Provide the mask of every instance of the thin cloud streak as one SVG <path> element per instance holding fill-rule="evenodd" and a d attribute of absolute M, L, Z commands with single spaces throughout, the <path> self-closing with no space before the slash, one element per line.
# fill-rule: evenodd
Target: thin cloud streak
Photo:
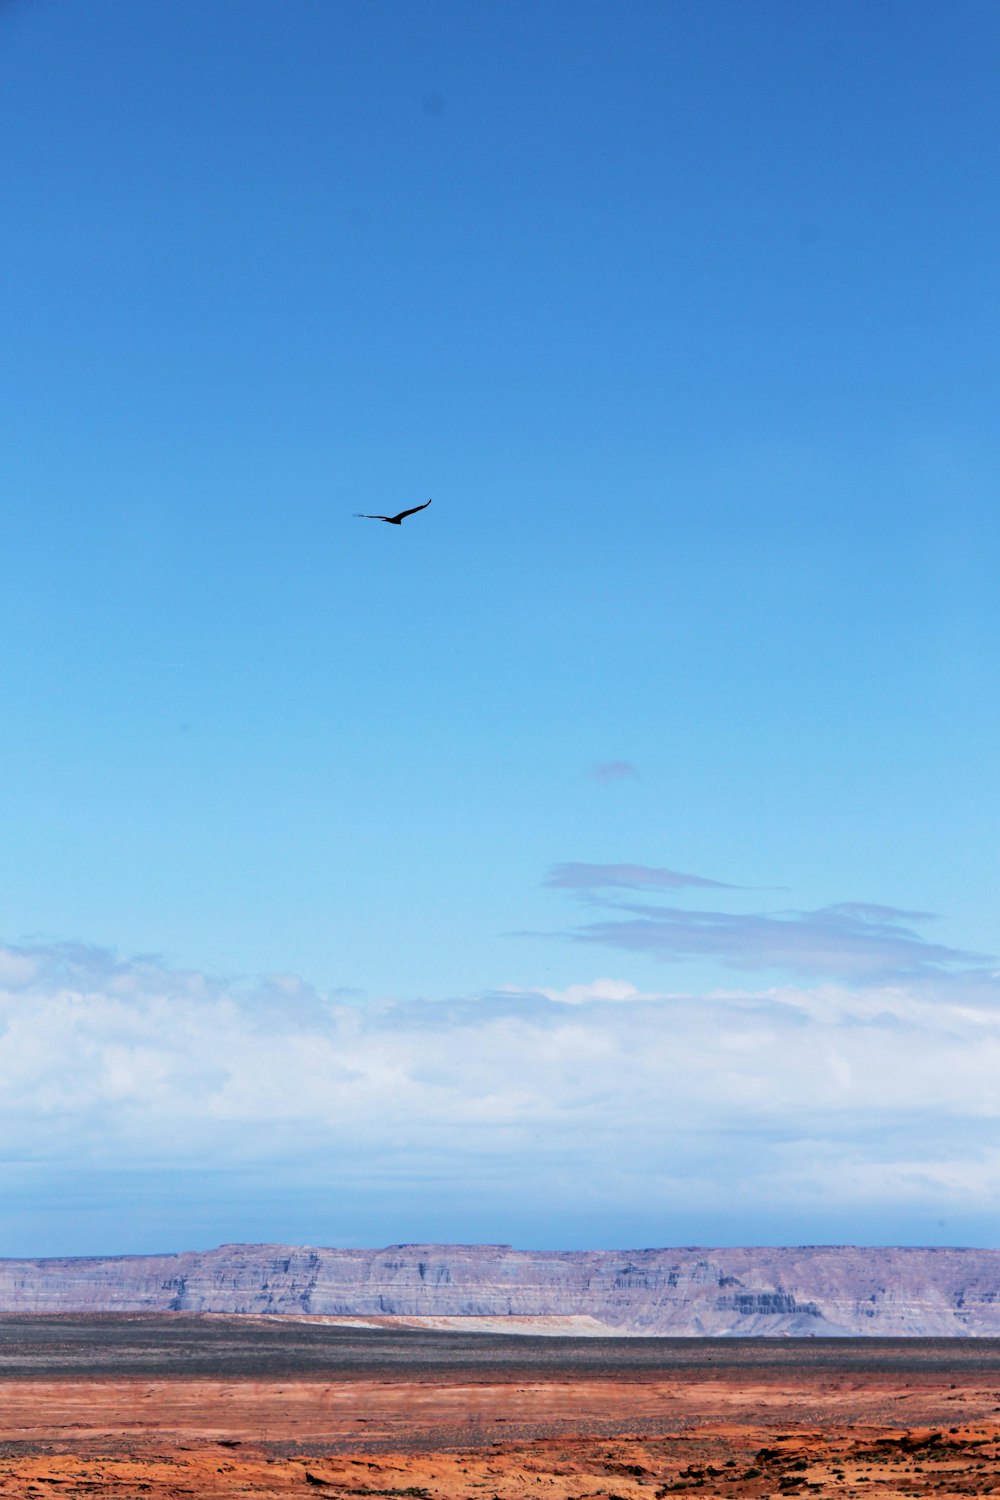
<path fill-rule="evenodd" d="M 903 922 L 927 919 L 926 915 L 859 903 L 844 903 L 814 910 L 772 914 L 744 914 L 631 904 L 616 905 L 613 909 L 623 915 L 582 925 L 567 934 L 573 941 L 644 953 L 666 962 L 714 958 L 737 970 L 774 969 L 792 974 L 838 978 L 853 981 L 939 974 L 988 963 L 991 956 L 931 942 Z"/>
<path fill-rule="evenodd" d="M 549 888 L 580 890 L 621 889 L 638 890 L 652 888 L 657 889 L 705 888 L 734 890 L 740 887 L 693 874 L 639 864 L 599 864 L 579 862 L 571 862 L 554 865 L 543 882 Z"/>
<path fill-rule="evenodd" d="M 607 915 L 556 934 L 577 944 L 599 945 L 674 963 L 690 960 L 714 960 L 736 970 L 772 970 L 794 976 L 835 978 L 852 983 L 923 977 L 976 969 L 996 961 L 991 954 L 960 949 L 931 941 L 915 928 L 935 919 L 935 913 L 858 900 L 839 902 L 815 909 L 760 912 L 708 911 L 615 899 L 614 892 L 701 889 L 744 891 L 752 889 L 662 867 L 574 862 L 552 866 L 544 882 L 547 887 L 569 891 Z"/>

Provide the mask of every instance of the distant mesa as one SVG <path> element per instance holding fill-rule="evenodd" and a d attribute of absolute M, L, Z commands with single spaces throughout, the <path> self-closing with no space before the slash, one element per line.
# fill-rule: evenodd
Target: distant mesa
<path fill-rule="evenodd" d="M 842 1247 L 686 1249 L 576 1252 L 525 1252 L 503 1245 L 408 1245 L 352 1250 L 274 1245 L 226 1245 L 210 1251 L 167 1255 L 0 1260 L 0 1313 L 183 1311 L 403 1322 L 486 1331 L 634 1335 L 765 1337 L 769 1336 L 1000 1337 L 1000 1250 Z"/>

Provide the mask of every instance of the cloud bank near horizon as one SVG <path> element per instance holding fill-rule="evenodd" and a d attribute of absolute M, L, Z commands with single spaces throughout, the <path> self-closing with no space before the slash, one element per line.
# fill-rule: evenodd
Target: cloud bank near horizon
<path fill-rule="evenodd" d="M 986 974 L 922 976 L 919 983 L 789 985 L 674 994 L 641 992 L 623 979 L 602 979 L 561 989 L 508 989 L 436 1002 L 392 999 L 355 1005 L 286 975 L 246 985 L 78 944 L 0 948 L 0 1119 L 7 1160 L 82 1170 L 124 1166 L 145 1170 L 321 1170 L 347 1197 L 360 1180 L 390 1192 L 401 1182 L 460 1201 L 517 1199 L 553 1212 L 662 1202 L 665 1222 L 679 1203 L 730 1212 L 777 1203 L 852 1216 L 872 1205 L 986 1213 L 1000 1191 L 1000 984 Z"/>

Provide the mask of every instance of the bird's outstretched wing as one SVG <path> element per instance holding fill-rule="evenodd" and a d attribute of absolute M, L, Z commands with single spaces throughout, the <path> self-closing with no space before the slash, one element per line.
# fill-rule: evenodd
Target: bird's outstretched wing
<path fill-rule="evenodd" d="M 426 508 L 433 502 L 429 499 L 425 503 L 403 511 L 391 518 L 394 521 L 399 521 Z"/>
<path fill-rule="evenodd" d="M 353 513 L 355 518 L 379 519 L 385 521 L 390 521 L 392 518 L 382 515 L 372 515 L 364 513 Z"/>

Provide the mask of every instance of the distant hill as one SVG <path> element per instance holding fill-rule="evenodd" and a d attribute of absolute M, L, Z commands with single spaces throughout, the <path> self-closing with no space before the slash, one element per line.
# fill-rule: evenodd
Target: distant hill
<path fill-rule="evenodd" d="M 718 1336 L 1000 1336 L 1000 1254 L 999 1250 L 843 1247 L 646 1249 L 617 1252 L 523 1252 L 504 1245 L 400 1245 L 377 1250 L 347 1250 L 271 1245 L 226 1245 L 213 1250 L 170 1255 L 0 1260 L 0 1312 L 178 1311 L 367 1318 L 448 1318 L 507 1319 L 522 1332 L 528 1319 L 546 1318 L 537 1331 L 553 1331 L 563 1319 L 587 1319 L 587 1330 L 629 1335 Z"/>

